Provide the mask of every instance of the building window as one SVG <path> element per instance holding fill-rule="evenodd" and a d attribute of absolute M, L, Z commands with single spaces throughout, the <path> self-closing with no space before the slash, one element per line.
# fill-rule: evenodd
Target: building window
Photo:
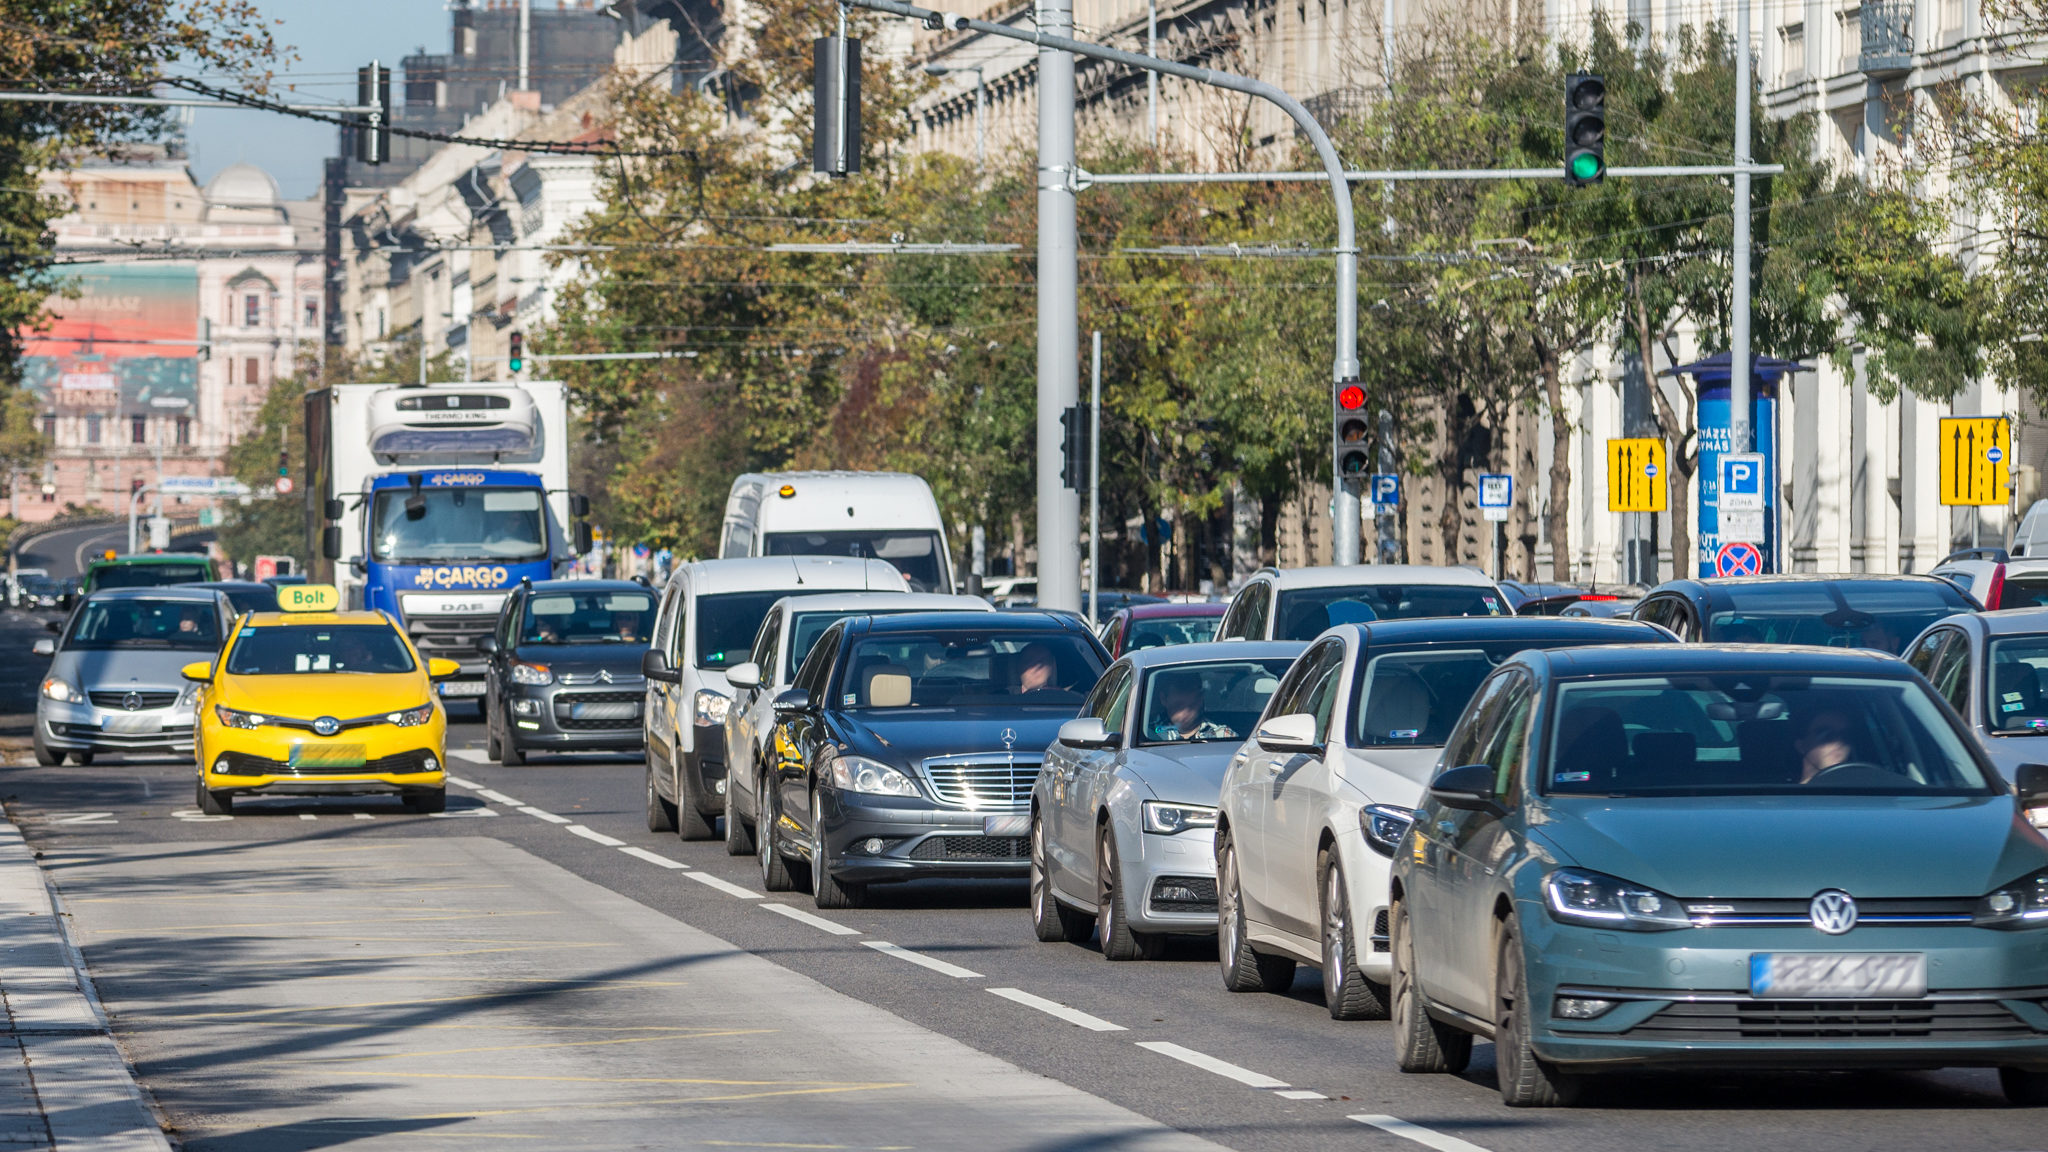
<path fill-rule="evenodd" d="M 54 441 L 56 437 L 57 423 L 57 418 L 55 414 L 51 413 L 42 415 L 41 424 L 43 437 L 47 440 Z"/>
<path fill-rule="evenodd" d="M 97 413 L 91 413 L 86 415 L 86 444 L 99 444 L 101 440 L 101 434 L 102 416 Z"/>
<path fill-rule="evenodd" d="M 191 442 L 191 418 L 187 416 L 181 416 L 176 419 L 175 429 L 176 445 L 181 446 L 189 446 Z"/>
<path fill-rule="evenodd" d="M 260 359 L 251 356 L 244 361 L 244 383 L 253 386 L 261 383 Z"/>
<path fill-rule="evenodd" d="M 131 497 L 142 490 L 146 483 L 145 477 L 137 476 L 131 478 L 130 485 L 130 493 Z"/>
<path fill-rule="evenodd" d="M 139 445 L 148 443 L 148 420 L 146 416 L 137 415 L 131 417 L 131 443 Z"/>
<path fill-rule="evenodd" d="M 250 293 L 243 296 L 244 309 L 244 327 L 256 327 L 260 325 L 261 317 L 261 299 L 259 294 Z"/>
<path fill-rule="evenodd" d="M 318 327 L 319 322 L 319 304 L 317 300 L 309 297 L 303 301 L 303 326 L 310 328 Z"/>
<path fill-rule="evenodd" d="M 1782 76 L 1784 81 L 1789 82 L 1804 79 L 1806 74 L 1806 40 L 1804 22 L 1780 28 L 1783 49 Z"/>

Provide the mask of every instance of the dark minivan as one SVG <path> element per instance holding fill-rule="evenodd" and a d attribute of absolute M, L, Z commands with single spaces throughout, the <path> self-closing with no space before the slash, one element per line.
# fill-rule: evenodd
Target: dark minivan
<path fill-rule="evenodd" d="M 643 747 L 641 710 L 646 689 L 640 666 L 656 615 L 653 593 L 636 582 L 606 580 L 555 580 L 520 584 L 509 596 L 494 631 L 477 642 L 489 659 L 483 702 L 488 756 L 505 765 L 523 765 L 529 752 L 630 751 Z"/>

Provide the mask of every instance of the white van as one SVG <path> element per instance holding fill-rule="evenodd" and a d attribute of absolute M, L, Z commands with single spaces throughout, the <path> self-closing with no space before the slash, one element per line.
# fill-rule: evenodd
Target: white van
<path fill-rule="evenodd" d="M 949 593 L 955 589 L 950 553 L 940 512 L 929 485 L 919 476 L 900 473 L 835 471 L 743 474 L 734 481 L 726 504 L 719 558 L 800 555 L 875 558 L 887 561 L 904 575 L 911 591 Z"/>

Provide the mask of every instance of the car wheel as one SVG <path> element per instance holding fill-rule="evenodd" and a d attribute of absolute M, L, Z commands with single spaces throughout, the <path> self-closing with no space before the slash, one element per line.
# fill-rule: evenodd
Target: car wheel
<path fill-rule="evenodd" d="M 1093 931 L 1094 921 L 1086 915 L 1059 902 L 1053 891 L 1050 876 L 1050 862 L 1043 821 L 1034 813 L 1030 828 L 1030 888 L 1031 912 L 1034 934 L 1039 941 L 1085 943 Z"/>
<path fill-rule="evenodd" d="M 1393 964 L 1390 1013 L 1394 1029 L 1394 1044 L 1397 1067 L 1402 1071 L 1416 1073 L 1459 1073 L 1468 1066 L 1474 1039 L 1472 1034 L 1437 1020 L 1427 1013 L 1416 979 L 1412 929 L 1405 904 L 1398 901 L 1390 908 L 1390 929 Z"/>
<path fill-rule="evenodd" d="M 80 766 L 87 766 L 93 764 L 96 754 L 91 751 L 73 751 L 68 754 L 73 763 Z"/>
<path fill-rule="evenodd" d="M 2000 1085 L 2011 1104 L 2030 1107 L 2048 1105 L 2048 1071 L 2014 1067 L 2001 1067 L 1999 1071 Z"/>
<path fill-rule="evenodd" d="M 509 729 L 500 739 L 500 753 L 496 758 L 503 766 L 524 766 L 528 761 L 527 753 L 517 745 Z"/>
<path fill-rule="evenodd" d="M 222 815 L 231 813 L 233 806 L 233 796 L 229 792 L 208 790 L 201 782 L 197 787 L 196 804 L 204 815 Z"/>
<path fill-rule="evenodd" d="M 502 744 L 496 719 L 496 710 L 484 705 L 484 724 L 486 731 L 486 754 L 488 759 L 494 762 L 501 762 Z"/>
<path fill-rule="evenodd" d="M 757 827 L 757 855 L 764 889 L 773 892 L 794 891 L 797 886 L 788 864 L 781 854 L 778 843 L 776 803 L 772 795 L 764 791 L 760 803 L 760 816 Z"/>
<path fill-rule="evenodd" d="M 1288 957 L 1270 956 L 1256 952 L 1249 943 L 1233 843 L 1227 832 L 1220 837 L 1217 847 L 1219 886 L 1219 955 L 1225 987 L 1232 992 L 1282 992 L 1292 985 L 1297 961 Z"/>
<path fill-rule="evenodd" d="M 1154 934 L 1134 931 L 1129 927 L 1119 857 L 1112 828 L 1105 823 L 1098 830 L 1096 858 L 1097 880 L 1097 907 L 1096 928 L 1104 958 L 1113 961 L 1156 958 L 1161 951 L 1162 938 Z"/>
<path fill-rule="evenodd" d="M 1576 1103 L 1582 1086 L 1581 1078 L 1560 1072 L 1534 1055 L 1530 1040 L 1532 1007 L 1528 1002 L 1525 961 L 1515 926 L 1511 920 L 1501 925 L 1495 973 L 1495 1059 L 1500 1092 L 1504 1103 L 1512 1107 L 1550 1107 Z"/>
<path fill-rule="evenodd" d="M 37 723 L 35 732 L 32 738 L 33 752 L 37 764 L 48 767 L 60 765 L 64 759 L 64 754 L 47 746 L 41 731 L 41 724 Z"/>
<path fill-rule="evenodd" d="M 1339 1020 L 1383 1019 L 1387 1017 L 1387 989 L 1366 977 L 1362 970 L 1342 866 L 1334 852 L 1326 852 L 1322 861 L 1323 887 L 1322 934 L 1322 979 L 1326 1005 L 1332 1018 Z"/>
<path fill-rule="evenodd" d="M 755 852 L 755 840 L 754 831 L 737 813 L 734 798 L 729 787 L 723 820 L 726 850 L 729 856 L 740 857 L 751 855 Z M 758 812 L 759 804 L 757 799 L 756 806 Z"/>
<path fill-rule="evenodd" d="M 823 909 L 858 908 L 866 903 L 867 885 L 843 882 L 832 876 L 829 851 L 823 830 L 822 791 L 814 791 L 811 808 L 811 865 L 812 891 L 816 906 Z"/>
<path fill-rule="evenodd" d="M 446 789 L 433 789 L 408 792 L 403 795 L 403 801 L 407 810 L 415 814 L 426 815 L 440 814 L 446 811 Z"/>
<path fill-rule="evenodd" d="M 673 832 L 676 827 L 677 808 L 674 803 L 662 797 L 656 788 L 654 768 L 651 757 L 647 763 L 645 777 L 646 799 L 646 827 L 649 832 Z"/>
<path fill-rule="evenodd" d="M 676 829 L 680 838 L 687 841 L 697 841 L 715 839 L 716 831 L 711 818 L 702 813 L 694 772 L 685 759 L 672 776 L 676 784 Z"/>

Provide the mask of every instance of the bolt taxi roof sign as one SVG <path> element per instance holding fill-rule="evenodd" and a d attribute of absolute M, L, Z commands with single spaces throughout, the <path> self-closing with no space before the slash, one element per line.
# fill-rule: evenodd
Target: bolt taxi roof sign
<path fill-rule="evenodd" d="M 288 612 L 331 612 L 339 609 L 341 602 L 340 593 L 335 586 L 328 584 L 314 584 L 281 585 L 277 590 L 280 610 Z"/>

